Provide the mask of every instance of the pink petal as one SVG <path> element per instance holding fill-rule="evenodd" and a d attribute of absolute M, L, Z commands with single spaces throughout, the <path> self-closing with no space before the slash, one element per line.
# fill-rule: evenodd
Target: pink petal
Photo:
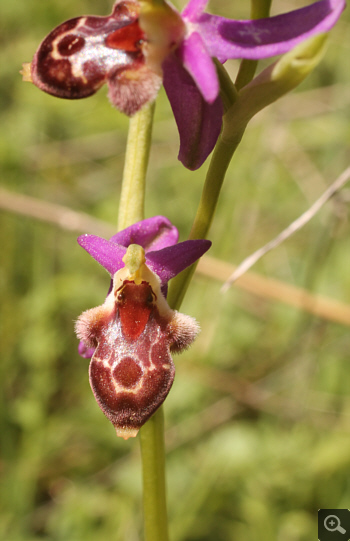
<path fill-rule="evenodd" d="M 80 341 L 78 347 L 78 352 L 81 357 L 86 358 L 91 358 L 95 351 L 95 348 L 90 348 L 85 345 L 83 341 Z"/>
<path fill-rule="evenodd" d="M 208 5 L 208 0 L 190 0 L 184 9 L 181 14 L 183 18 L 188 20 L 189 21 L 193 21 L 197 19 L 202 13 L 206 7 L 207 3 Z"/>
<path fill-rule="evenodd" d="M 189 74 L 175 55 L 170 55 L 163 64 L 164 79 L 163 83 L 171 105 L 179 132 L 180 138 L 180 149 L 178 158 L 188 169 L 195 170 L 201 166 L 213 149 L 221 130 L 223 109 L 220 96 L 211 104 L 206 102 Z"/>
<path fill-rule="evenodd" d="M 204 14 L 199 17 L 195 24 L 196 31 L 200 33 L 211 56 L 216 57 L 221 61 L 231 58 L 237 58 L 260 59 L 285 53 L 291 49 L 300 42 L 315 34 L 329 31 L 337 21 L 346 4 L 344 0 L 322 0 L 304 8 L 270 18 L 246 21 L 236 21 L 208 14 Z"/>
<path fill-rule="evenodd" d="M 126 252 L 126 248 L 123 246 L 94 235 L 84 234 L 77 239 L 80 246 L 82 247 L 98 262 L 113 276 L 117 271 L 124 266 L 122 259 Z"/>
<path fill-rule="evenodd" d="M 152 251 L 157 250 L 176 244 L 178 240 L 178 230 L 165 216 L 155 216 L 136 223 L 119 232 L 110 239 L 110 241 L 126 247 L 132 244 L 138 244 L 142 246 L 146 252 L 152 250 Z"/>
<path fill-rule="evenodd" d="M 113 276 L 120 268 L 125 267 L 122 259 L 126 252 L 126 248 L 131 244 L 138 244 L 142 246 L 146 252 L 150 250 L 160 250 L 166 247 L 176 244 L 178 237 L 178 231 L 165 216 L 157 216 L 136 223 L 121 231 L 112 237 L 109 241 L 97 236 L 87 234 L 83 235 L 78 238 L 78 243 L 98 262 Z"/>
<path fill-rule="evenodd" d="M 188 240 L 170 247 L 168 247 L 158 251 L 148 252 L 146 258 L 147 264 L 160 278 L 162 283 L 165 284 L 172 278 L 199 259 L 211 246 L 211 242 L 207 240 Z"/>
<path fill-rule="evenodd" d="M 192 77 L 205 100 L 209 103 L 213 103 L 218 96 L 219 92 L 219 82 L 215 66 L 210 56 L 207 51 L 202 39 L 198 33 L 196 31 L 190 35 L 188 39 L 184 40 L 180 49 L 179 54 L 184 66 Z"/>

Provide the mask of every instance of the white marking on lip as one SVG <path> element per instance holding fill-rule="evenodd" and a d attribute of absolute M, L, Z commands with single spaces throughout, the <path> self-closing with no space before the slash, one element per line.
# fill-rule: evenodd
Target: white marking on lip
<path fill-rule="evenodd" d="M 51 53 L 52 58 L 56 60 L 66 59 L 70 62 L 71 70 L 74 77 L 82 80 L 85 85 L 88 81 L 84 73 L 84 67 L 87 61 L 94 61 L 103 71 L 107 72 L 116 67 L 124 67 L 130 64 L 132 60 L 128 54 L 124 51 L 117 49 L 110 48 L 105 45 L 105 39 L 110 32 L 105 32 L 99 35 L 93 36 L 86 35 L 78 29 L 85 26 L 86 17 L 82 17 L 76 27 L 60 34 L 52 42 L 53 49 Z M 68 35 L 75 35 L 84 39 L 85 43 L 82 49 L 69 56 L 63 56 L 58 49 L 59 44 L 63 38 Z"/>

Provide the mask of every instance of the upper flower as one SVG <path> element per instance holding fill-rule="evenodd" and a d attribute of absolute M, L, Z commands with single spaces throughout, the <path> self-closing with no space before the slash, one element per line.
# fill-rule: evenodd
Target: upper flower
<path fill-rule="evenodd" d="M 112 276 L 112 283 L 106 299 L 102 305 L 82 313 L 76 324 L 76 332 L 81 341 L 81 354 L 92 357 L 90 365 L 90 383 L 99 406 L 115 427 L 118 435 L 126 439 L 137 434 L 138 430 L 162 403 L 168 394 L 174 379 L 175 369 L 170 352 L 180 352 L 192 343 L 199 331 L 198 323 L 192 318 L 172 310 L 167 303 L 165 296 L 168 280 L 199 258 L 210 246 L 211 242 L 204 240 L 188 241 L 177 244 L 177 230 L 166 218 L 159 216 L 138 223 L 120 232 L 109 241 L 90 235 L 79 237 L 78 241 Z"/>
<path fill-rule="evenodd" d="M 129 115 L 133 114 L 146 103 L 155 99 L 162 80 L 173 110 L 180 134 L 180 149 L 179 158 L 188 168 L 195 169 L 202 164 L 213 148 L 220 132 L 222 120 L 222 105 L 219 95 L 219 83 L 213 58 L 217 58 L 222 62 L 232 58 L 259 59 L 284 53 L 312 35 L 330 30 L 339 17 L 346 4 L 345 0 L 321 0 L 301 9 L 266 19 L 250 20 L 232 20 L 203 12 L 208 0 L 190 0 L 181 15 L 171 6 L 164 1 L 153 4 L 152 0 L 117 0 L 111 15 L 107 17 L 80 17 L 69 20 L 54 29 L 42 42 L 34 57 L 30 71 L 25 67 L 24 72 L 25 78 L 30 79 L 42 90 L 59 97 L 74 99 L 88 96 L 96 92 L 104 83 L 108 83 L 110 100 L 119 109 Z"/>

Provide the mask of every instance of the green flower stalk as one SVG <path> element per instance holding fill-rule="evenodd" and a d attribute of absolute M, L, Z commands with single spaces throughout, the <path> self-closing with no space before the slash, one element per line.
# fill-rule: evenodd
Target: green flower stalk
<path fill-rule="evenodd" d="M 168 541 L 169 537 L 168 532 L 165 461 L 164 422 L 163 406 L 160 406 L 153 416 L 140 430 L 140 437 L 142 464 L 143 492 L 144 536 L 145 541 Z M 130 225 L 144 219 L 144 208 L 146 176 L 151 144 L 152 129 L 155 105 L 151 104 L 142 109 L 131 119 L 128 136 L 118 220 L 118 229 L 121 230 Z"/>
<path fill-rule="evenodd" d="M 130 119 L 123 175 L 118 217 L 118 231 L 144 219 L 145 184 L 151 144 L 155 103 L 146 106 L 142 109 Z"/>
<path fill-rule="evenodd" d="M 318 64 L 324 55 L 327 35 L 321 34 L 310 39 L 298 45 L 291 51 L 282 56 L 276 63 L 267 68 L 237 93 L 236 88 L 225 73 L 224 67 L 217 63 L 225 111 L 222 130 L 212 156 L 199 204 L 189 238 L 196 239 L 206 237 L 213 219 L 217 203 L 228 166 L 242 138 L 248 123 L 258 112 L 298 86 Z M 174 308 L 179 308 L 195 269 L 194 265 L 182 273 L 172 281 L 169 292 L 169 303 Z"/>

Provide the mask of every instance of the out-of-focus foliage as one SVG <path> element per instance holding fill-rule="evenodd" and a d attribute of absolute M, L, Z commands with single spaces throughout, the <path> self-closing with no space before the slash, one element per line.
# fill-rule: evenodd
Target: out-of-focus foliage
<path fill-rule="evenodd" d="M 272 301 L 258 299 L 234 287 L 225 295 L 220 294 L 220 283 L 196 277 L 182 308 L 200 321 L 203 332 L 189 352 L 177 358 L 177 378 L 166 403 L 170 527 L 173 541 L 308 541 L 316 538 L 317 508 L 350 507 L 350 409 L 349 328 L 313 317 Z M 12 541 L 88 541 L 117 540 L 137 541 L 142 538 L 140 462 L 137 440 L 117 440 L 111 424 L 102 416 L 88 385 L 88 361 L 79 358 L 72 323 L 81 312 L 102 302 L 108 286 L 108 276 L 77 246 L 75 232 L 1 210 L 1 307 L 0 330 L 1 356 L 1 437 L 0 538 Z M 12 0 L 1 4 L 0 63 L 0 142 L 1 182 L 7 189 L 73 208 L 115 225 L 128 121 L 110 107 L 103 90 L 93 97 L 75 103 L 56 99 L 23 82 L 18 72 L 23 61 L 30 60 L 39 42 L 57 23 L 83 13 L 105 14 L 111 9 L 108 1 Z M 212 256 L 236 263 L 277 234 L 312 203 L 349 163 L 350 118 L 349 41 L 349 13 L 345 13 L 332 35 L 325 61 L 297 92 L 260 114 L 251 124 L 229 170 L 210 237 L 213 242 Z M 258 272 L 350 303 L 350 231 L 348 219 L 349 190 L 345 188 L 307 227 L 257 265 Z M 147 192 L 146 215 L 165 214 L 178 226 L 183 241 L 190 229 L 205 171 L 188 172 L 177 161 L 178 138 L 167 100 L 162 91 L 157 106 Z M 228 16 L 248 17 L 247 3 L 212 0 L 212 9 Z M 273 13 L 301 6 L 305 2 L 273 2 Z M 227 67 L 234 77 L 238 66 L 234 62 Z"/>

